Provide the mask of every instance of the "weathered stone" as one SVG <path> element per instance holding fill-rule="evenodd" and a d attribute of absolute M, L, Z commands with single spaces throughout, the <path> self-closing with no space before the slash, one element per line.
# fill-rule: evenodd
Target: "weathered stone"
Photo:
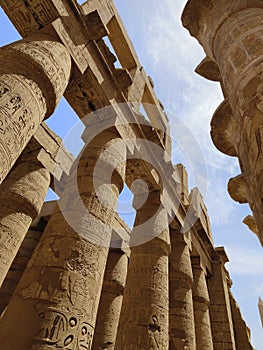
<path fill-rule="evenodd" d="M 250 331 L 242 317 L 241 313 L 236 301 L 233 296 L 233 295 L 230 290 L 230 301 L 232 313 L 233 322 L 234 330 L 235 337 L 236 347 L 239 350 L 253 350 L 253 347 L 251 346 L 250 339 Z"/>
<path fill-rule="evenodd" d="M 24 39 L 0 49 L 0 135 L 0 182 L 8 175 L 0 189 L 0 225 L 5 233 L 0 239 L 2 250 L 0 263 L 3 268 L 3 277 L 16 254 L 0 292 L 1 321 L 0 326 L 0 344 L 6 350 L 48 350 L 52 349 L 85 350 L 111 349 L 120 350 L 177 349 L 204 350 L 251 348 L 247 329 L 229 291 L 231 282 L 224 265 L 226 257 L 222 249 L 215 249 L 207 210 L 199 190 L 194 188 L 189 195 L 187 173 L 182 165 L 173 165 L 171 159 L 171 141 L 167 116 L 154 90 L 154 83 L 142 67 L 112 0 L 92 0 L 81 5 L 71 0 L 35 0 L 14 2 L 2 0 L 1 5 L 16 28 Z M 197 69 L 198 73 L 210 79 L 220 81 L 226 101 L 217 109 L 211 124 L 213 141 L 221 151 L 240 158 L 243 174 L 228 184 L 233 197 L 243 202 L 247 199 L 254 211 L 258 227 L 251 218 L 245 221 L 260 235 L 261 208 L 259 203 L 261 170 L 261 64 L 258 60 L 261 56 L 261 1 L 195 0 L 187 6 L 184 22 L 205 47 L 206 57 Z M 63 94 L 86 127 L 82 136 L 85 146 L 71 167 L 73 157 L 66 151 L 59 138 L 41 121 L 51 115 Z M 135 196 L 133 204 L 137 213 L 132 235 L 116 213 L 116 205 L 125 181 Z M 37 216 L 51 177 L 51 188 L 61 197 L 52 215 L 54 203 L 45 205 L 37 219 L 33 220 Z M 46 226 L 39 243 L 35 245 L 43 229 L 43 220 Z M 148 121 L 140 112 L 143 105 Z M 112 49 L 103 37 L 108 36 Z M 252 29 L 251 40 L 246 36 Z M 259 192 L 254 201 L 254 190 Z M 117 60 L 121 67 L 114 67 Z M 248 8 L 253 3 L 255 10 Z"/>
<path fill-rule="evenodd" d="M 263 6 L 261 1 L 234 0 L 230 1 L 200 0 L 189 0 L 182 16 L 184 26 L 188 28 L 191 34 L 196 37 L 203 47 L 209 60 L 215 63 L 218 67 L 222 81 L 222 86 L 224 94 L 229 101 L 228 108 L 225 103 L 219 107 L 212 120 L 212 138 L 216 146 L 224 153 L 238 156 L 241 165 L 242 175 L 247 185 L 248 194 L 247 198 L 254 215 L 258 228 L 258 237 L 263 245 L 263 207 L 262 196 L 263 192 L 262 173 L 262 130 L 263 126 L 262 117 L 262 92 L 263 80 L 262 76 L 263 70 L 262 60 L 263 54 L 262 26 L 263 12 Z M 231 188 L 231 197 L 239 201 L 239 192 L 235 196 Z M 210 79 L 208 68 L 208 74 L 202 73 Z"/>
<path fill-rule="evenodd" d="M 0 148 L 0 161 L 1 165 L 0 178 L 1 183 L 30 139 L 43 119 L 49 117 L 53 112 L 63 94 L 68 82 L 71 69 L 70 57 L 65 47 L 60 43 L 55 41 L 49 36 L 38 34 L 32 36 L 1 48 L 0 53 L 0 131 L 1 135 Z"/>
<path fill-rule="evenodd" d="M 113 218 L 112 213 L 117 202 L 117 195 L 122 188 L 125 171 L 125 147 L 111 147 L 115 142 L 118 146 L 118 134 L 113 130 L 108 130 L 96 137 L 84 150 L 80 158 L 76 160 L 71 171 L 68 184 L 64 191 L 58 207 L 51 217 L 38 245 L 12 298 L 3 317 L 0 332 L 0 337 L 11 332 L 14 325 L 22 322 L 13 310 L 20 310 L 19 314 L 23 319 L 23 326 L 16 339 L 11 340 L 5 337 L 6 341 L 4 345 L 6 349 L 13 349 L 19 341 L 20 349 L 45 349 L 52 343 L 59 347 L 70 345 L 76 347 L 82 345 L 89 349 L 91 346 L 107 257 L 111 234 Z M 94 169 L 97 161 L 101 154 L 105 168 L 100 180 L 100 185 L 105 184 L 104 191 L 106 202 L 100 202 L 94 183 Z M 108 185 L 106 181 L 113 157 L 117 159 L 124 157 L 118 169 L 114 169 L 112 176 L 112 184 Z M 83 201 L 83 208 L 79 207 Z M 55 326 L 57 331 L 53 332 Z"/>
<path fill-rule="evenodd" d="M 102 349 L 114 349 L 116 340 L 119 321 L 123 297 L 123 293 L 125 286 L 128 263 L 128 258 L 126 254 L 119 249 L 117 250 L 113 250 L 109 252 L 106 268 L 104 277 L 104 281 L 102 289 L 98 314 L 92 347 L 93 350 Z"/>
<path fill-rule="evenodd" d="M 207 285 L 206 276 L 206 272 L 203 267 L 199 257 L 195 257 L 191 259 L 192 263 L 192 267 L 194 282 L 192 292 L 193 296 L 194 314 L 195 325 L 196 343 L 196 350 L 212 350 L 213 348 L 212 336 L 209 309 L 210 302 Z"/>
<path fill-rule="evenodd" d="M 1 286 L 24 238 L 32 222 L 38 215 L 42 206 L 48 189 L 50 184 L 50 173 L 42 165 L 33 159 L 31 162 L 19 162 L 14 168 L 0 187 L 0 252 L 1 256 L 0 271 L 0 286 Z"/>
<path fill-rule="evenodd" d="M 208 287 L 210 302 L 210 313 L 211 325 L 213 340 L 214 350 L 228 349 L 237 350 L 236 346 L 234 334 L 234 327 L 232 318 L 232 314 L 229 295 L 229 276 L 224 266 L 228 259 L 223 249 L 224 248 L 216 248 L 219 255 L 213 263 L 213 274 L 208 279 Z"/>
<path fill-rule="evenodd" d="M 147 200 L 141 208 L 137 210 L 134 229 L 131 235 L 132 246 L 131 253 L 123 299 L 123 304 L 121 312 L 118 334 L 115 349 L 120 350 L 143 349 L 168 349 L 168 311 L 169 307 L 168 303 L 169 299 L 168 292 L 168 255 L 170 251 L 170 244 L 167 217 L 167 215 L 162 208 L 158 215 L 154 216 L 160 208 L 160 204 L 156 203 L 156 193 L 149 193 Z M 153 216 L 154 218 L 150 224 L 147 220 Z M 143 243 L 139 242 L 141 238 Z"/>
<path fill-rule="evenodd" d="M 190 257 L 190 250 L 180 231 L 175 231 L 171 230 L 171 252 L 169 260 L 169 337 L 170 341 L 169 345 L 169 349 L 173 350 L 178 349 L 182 350 L 185 349 L 196 349 L 196 343 L 193 298 L 192 292 L 193 282 L 193 276 Z"/>

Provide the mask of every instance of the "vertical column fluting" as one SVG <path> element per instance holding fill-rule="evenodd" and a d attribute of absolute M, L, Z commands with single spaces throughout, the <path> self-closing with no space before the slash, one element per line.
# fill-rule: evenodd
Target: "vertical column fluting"
<path fill-rule="evenodd" d="M 0 274 L 0 286 L 1 286 L 14 259 L 25 236 L 32 222 L 38 215 L 42 206 L 50 184 L 50 172 L 42 166 L 38 161 L 28 160 L 29 161 L 19 162 L 9 174 L 0 187 Z"/>
<path fill-rule="evenodd" d="M 169 350 L 192 350 L 196 349 L 194 313 L 193 304 L 192 288 L 193 286 L 193 276 L 191 264 L 190 251 L 183 235 L 178 231 L 171 230 L 171 253 L 169 261 L 169 301 L 170 305 L 169 312 L 169 333 L 170 343 Z"/>
<path fill-rule="evenodd" d="M 210 316 L 214 350 L 218 350 L 227 349 L 235 350 L 236 348 L 234 333 L 232 316 L 229 295 L 228 287 L 228 283 L 229 277 L 225 269 L 224 264 L 226 260 L 221 257 L 214 261 L 212 266 L 213 270 L 212 276 L 207 279 L 210 302 Z"/>
<path fill-rule="evenodd" d="M 53 112 L 64 92 L 68 84 L 71 68 L 71 59 L 67 50 L 64 46 L 47 35 L 36 34 L 27 38 L 1 48 L 0 51 L 0 162 L 1 166 L 0 171 L 0 183 L 1 183 L 36 130 L 43 119 L 49 117 Z"/>
<path fill-rule="evenodd" d="M 168 298 L 168 256 L 170 252 L 170 245 L 167 213 L 162 207 L 160 203 L 160 192 L 150 192 L 146 201 L 137 211 L 134 228 L 131 235 L 131 253 L 126 282 L 115 350 L 152 349 L 156 350 L 159 349 L 168 350 L 168 311 L 169 307 Z M 138 201 L 135 196 L 134 202 Z"/>
<path fill-rule="evenodd" d="M 7 350 L 18 348 L 22 350 L 44 350 L 62 348 L 75 350 L 80 349 L 91 349 L 93 335 L 112 229 L 112 223 L 115 217 L 115 209 L 119 193 L 123 186 L 125 174 L 126 148 L 115 128 L 113 127 L 97 135 L 94 130 L 94 137 L 73 165 L 69 179 L 61 199 L 57 208 L 51 217 L 20 282 L 7 308 L 1 323 L 0 332 L 3 347 Z M 16 338 L 12 337 L 14 326 L 17 330 Z M 100 169 L 95 170 L 97 164 Z"/>
<path fill-rule="evenodd" d="M 211 327 L 210 317 L 209 310 L 210 301 L 208 291 L 206 278 L 206 274 L 201 264 L 200 257 L 191 258 L 194 282 L 192 291 L 193 295 L 194 315 L 195 324 L 196 344 L 196 350 L 213 350 L 213 345 Z"/>
<path fill-rule="evenodd" d="M 120 315 L 127 272 L 128 262 L 128 256 L 121 249 L 114 249 L 109 252 L 108 257 L 104 278 L 97 318 L 96 325 L 92 347 L 93 350 L 102 349 L 114 350 L 115 346 Z"/>
<path fill-rule="evenodd" d="M 227 147 L 221 148 L 227 151 L 232 143 L 232 154 L 238 156 L 247 193 L 247 199 L 253 212 L 258 228 L 258 236 L 263 245 L 263 184 L 262 179 L 263 145 L 262 140 L 263 116 L 263 97 L 262 93 L 263 85 L 263 30 L 262 26 L 263 14 L 263 6 L 261 2 L 249 2 L 244 0 L 218 1 L 193 0 L 188 2 L 183 15 L 183 23 L 203 46 L 207 55 L 218 65 L 226 98 L 228 99 L 233 113 L 233 120 L 229 123 L 224 121 L 214 126 L 213 133 L 215 139 L 219 139 L 221 134 L 224 134 L 227 140 Z M 233 189 L 231 194 L 233 198 Z"/>

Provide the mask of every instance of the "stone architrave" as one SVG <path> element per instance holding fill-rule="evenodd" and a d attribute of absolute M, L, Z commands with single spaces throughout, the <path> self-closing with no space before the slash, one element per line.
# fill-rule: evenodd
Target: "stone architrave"
<path fill-rule="evenodd" d="M 168 296 L 168 256 L 170 252 L 170 245 L 167 212 L 161 208 L 159 191 L 154 192 L 150 192 L 146 201 L 137 211 L 134 228 L 131 234 L 131 253 L 123 299 L 123 301 L 115 350 L 147 349 L 151 349 L 155 350 L 159 349 L 168 350 L 169 341 L 168 340 L 169 303 Z M 159 214 L 155 215 L 159 208 Z M 137 200 L 135 196 L 134 202 Z"/>
<path fill-rule="evenodd" d="M 191 258 L 192 263 L 192 267 L 194 282 L 192 292 L 193 296 L 194 314 L 195 327 L 196 341 L 196 350 L 213 350 L 213 345 L 210 319 L 209 308 L 210 301 L 208 291 L 206 277 L 206 272 L 201 264 L 200 257 Z"/>
<path fill-rule="evenodd" d="M 62 348 L 75 350 L 84 349 L 90 350 L 91 346 L 110 241 L 112 228 L 118 196 L 124 185 L 126 156 L 126 147 L 121 141 L 116 130 L 113 126 L 93 138 L 73 165 L 69 179 L 57 208 L 51 217 L 3 317 L 0 328 L 0 337 L 2 341 L 2 346 L 7 350 L 18 348 L 22 350 L 35 350 L 55 348 Z M 97 174 L 94 169 L 97 163 L 100 167 Z M 94 188 L 96 179 L 101 188 Z M 14 326 L 16 330 L 16 337 L 12 337 Z M 101 163 L 97 162 L 100 157 Z"/>
<path fill-rule="evenodd" d="M 193 275 L 190 256 L 190 250 L 182 234 L 179 230 L 171 230 L 170 237 L 171 235 L 171 252 L 169 260 L 169 337 L 170 341 L 169 350 L 189 350 L 196 349 L 195 331 L 194 312 L 192 289 L 193 285 Z"/>
<path fill-rule="evenodd" d="M 1 286 L 16 255 L 24 238 L 25 237 L 32 222 L 38 215 L 42 206 L 50 184 L 50 173 L 40 162 L 31 160 L 20 162 L 14 167 L 0 187 L 0 274 L 0 286 Z"/>
<path fill-rule="evenodd" d="M 65 47 L 50 36 L 37 33 L 19 41 L 3 47 L 0 50 L 0 162 L 1 166 L 0 173 L 0 183 L 2 182 L 36 130 L 43 119 L 49 117 L 52 113 L 63 95 L 68 83 L 71 69 L 71 58 Z"/>

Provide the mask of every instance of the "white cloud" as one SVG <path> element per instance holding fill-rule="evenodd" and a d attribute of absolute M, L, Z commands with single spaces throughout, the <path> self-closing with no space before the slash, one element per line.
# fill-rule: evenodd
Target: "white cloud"
<path fill-rule="evenodd" d="M 230 222 L 234 209 L 231 200 L 225 201 L 229 198 L 226 192 L 226 179 L 237 175 L 239 171 L 236 159 L 225 156 L 216 149 L 211 140 L 209 126 L 213 113 L 223 98 L 219 84 L 207 81 L 194 73 L 194 69 L 200 61 L 205 57 L 202 49 L 195 39 L 191 38 L 187 30 L 182 27 L 180 19 L 182 11 L 186 1 L 165 0 L 159 6 L 156 2 L 154 8 L 151 0 L 145 0 L 144 5 L 144 12 L 140 14 L 139 19 L 143 29 L 139 34 L 144 46 L 144 51 L 139 53 L 145 63 L 147 73 L 149 69 L 157 82 L 156 89 L 158 96 L 162 101 L 168 111 L 171 128 L 171 136 L 178 142 L 184 153 L 186 166 L 191 178 L 193 169 L 204 174 L 203 167 L 207 167 L 209 176 L 205 185 L 203 176 L 195 176 L 195 180 L 199 178 L 200 183 L 193 183 L 192 186 L 198 186 L 206 199 L 206 203 L 214 225 Z M 182 135 L 181 125 L 178 126 L 178 117 L 184 121 L 184 128 L 189 130 Z M 177 149 L 172 160 L 176 161 L 176 156 L 182 161 Z M 145 17 L 145 13 L 149 13 L 149 17 Z M 199 156 L 201 162 L 197 165 Z M 202 154 L 200 158 L 200 149 Z"/>
<path fill-rule="evenodd" d="M 263 272 L 262 268 L 263 264 L 263 256 L 262 252 L 256 249 L 246 248 L 246 246 L 242 247 L 228 246 L 227 249 L 228 254 L 231 259 L 228 264 L 229 268 L 233 274 L 246 275 L 255 275 L 263 277 Z M 263 282 L 260 282 L 257 286 L 258 294 L 263 294 Z"/>

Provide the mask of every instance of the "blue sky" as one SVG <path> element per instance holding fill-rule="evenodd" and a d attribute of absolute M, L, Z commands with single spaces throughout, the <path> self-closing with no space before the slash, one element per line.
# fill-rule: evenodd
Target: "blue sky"
<path fill-rule="evenodd" d="M 163 104 L 170 118 L 172 136 L 174 140 L 173 159 L 174 163 L 183 162 L 187 167 L 191 181 L 191 187 L 200 186 L 211 220 L 215 246 L 224 246 L 231 261 L 227 265 L 234 284 L 232 290 L 240 306 L 243 315 L 252 332 L 252 339 L 255 349 L 262 349 L 263 341 L 263 334 L 257 306 L 258 297 L 263 295 L 263 258 L 262 249 L 255 235 L 246 228 L 242 221 L 244 217 L 250 213 L 248 205 L 240 205 L 231 200 L 227 192 L 227 183 L 230 178 L 236 176 L 240 172 L 236 158 L 227 157 L 219 152 L 212 143 L 210 136 L 210 121 L 213 113 L 223 98 L 218 84 L 204 79 L 193 72 L 195 68 L 204 56 L 202 49 L 198 44 L 181 25 L 180 18 L 186 0 L 163 0 L 162 2 L 154 0 L 140 0 L 126 1 L 116 0 L 115 2 L 135 47 L 140 60 L 146 71 L 153 79 L 157 95 Z M 63 99 L 55 113 L 48 121 L 49 126 L 63 138 L 78 121 L 74 113 Z M 0 46 L 18 39 L 18 35 L 4 14 L 0 10 L 0 25 L 3 30 L 0 36 Z M 204 164 L 195 156 L 196 144 L 201 149 L 207 170 L 207 177 L 203 170 Z M 122 201 L 127 201 L 127 195 L 122 197 Z M 204 176 L 197 176 L 196 172 L 201 172 Z M 178 128 L 178 118 L 182 124 Z"/>

